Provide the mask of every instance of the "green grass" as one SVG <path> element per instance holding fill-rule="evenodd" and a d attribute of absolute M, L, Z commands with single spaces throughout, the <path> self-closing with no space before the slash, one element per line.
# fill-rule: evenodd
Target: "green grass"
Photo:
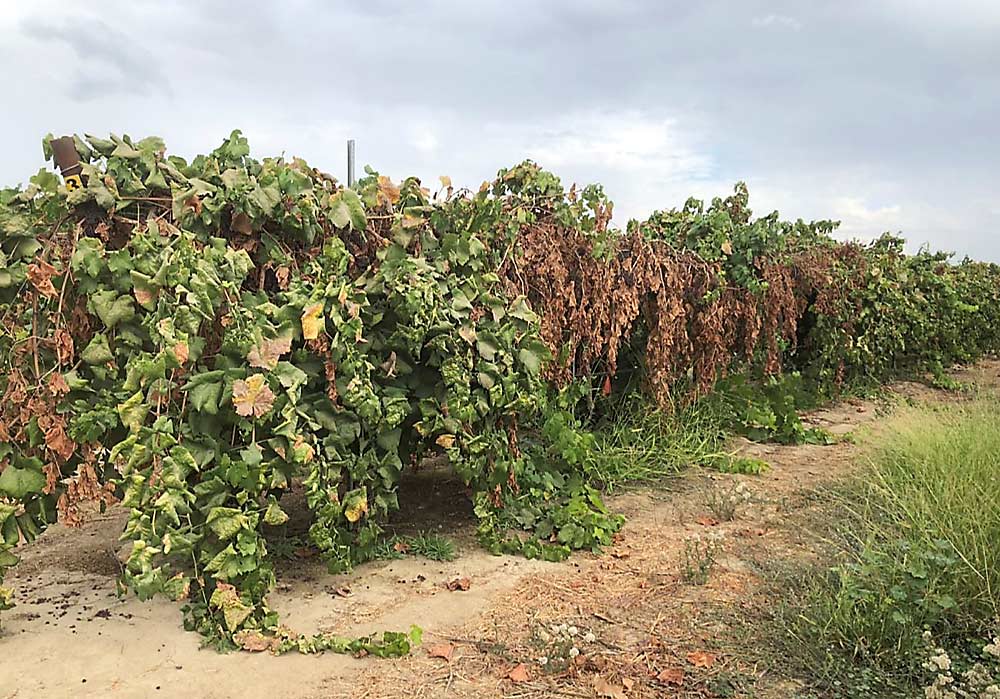
<path fill-rule="evenodd" d="M 425 532 L 421 532 L 417 534 L 408 536 L 400 535 L 384 538 L 378 543 L 372 558 L 376 560 L 389 560 L 402 558 L 406 555 L 420 556 L 435 561 L 453 561 L 456 555 L 454 545 L 450 539 L 436 534 Z"/>
<path fill-rule="evenodd" d="M 720 413 L 704 401 L 671 413 L 660 410 L 649 399 L 630 396 L 608 413 L 612 416 L 598 424 L 593 432 L 597 443 L 584 461 L 585 474 L 595 484 L 610 491 L 629 483 L 658 481 L 692 465 L 728 464 L 732 455 L 725 450 L 727 435 Z"/>
<path fill-rule="evenodd" d="M 865 453 L 869 466 L 848 493 L 849 515 L 839 526 L 844 562 L 811 592 L 793 632 L 815 652 L 814 672 L 833 676 L 846 669 L 863 678 L 873 693 L 846 693 L 842 696 L 904 696 L 907 688 L 893 694 L 888 687 L 917 687 L 925 654 L 923 631 L 930 630 L 938 642 L 960 655 L 994 633 L 1000 613 L 1000 401 L 995 397 L 982 397 L 963 403 L 937 407 L 906 407 L 890 417 Z"/>

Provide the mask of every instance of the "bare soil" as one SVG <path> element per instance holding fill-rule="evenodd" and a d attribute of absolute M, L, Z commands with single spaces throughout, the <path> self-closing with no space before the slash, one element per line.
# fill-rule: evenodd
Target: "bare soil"
<path fill-rule="evenodd" d="M 419 697 L 610 697 L 614 699 L 684 696 L 792 697 L 797 685 L 741 647 L 742 619 L 759 611 L 760 595 L 774 567 L 805 562 L 820 556 L 816 535 L 805 524 L 822 488 L 847 474 L 857 461 L 857 436 L 877 427 L 878 416 L 888 409 L 886 401 L 852 400 L 806 415 L 806 421 L 848 438 L 829 446 L 739 444 L 739 449 L 768 461 L 773 468 L 761 476 L 732 476 L 692 468 L 671 481 L 609 497 L 609 505 L 629 518 L 615 544 L 599 556 L 583 554 L 557 564 L 487 554 L 474 543 L 475 520 L 461 487 L 436 468 L 419 473 L 400 492 L 408 496 L 396 521 L 400 532 L 435 531 L 456 541 L 457 560 L 443 564 L 414 557 L 367 564 L 347 575 L 329 575 L 319 560 L 294 557 L 278 564 L 279 584 L 270 601 L 286 624 L 302 633 L 329 632 L 352 635 L 422 626 L 425 644 L 399 661 L 329 655 L 318 657 L 217 652 L 199 649 L 199 636 L 183 631 L 178 606 L 166 600 L 145 601 L 116 595 L 118 537 L 126 515 L 116 509 L 77 530 L 56 526 L 19 552 L 23 561 L 8 578 L 19 606 L 3 615 L 0 633 L 0 699 L 48 697 L 362 698 Z M 537 662 L 544 650 L 533 641 L 540 629 L 563 623 L 576 626 L 580 655 L 564 670 L 551 672 Z M 719 538 L 715 564 L 705 585 L 694 585 L 684 579 L 686 541 L 695 535 Z M 709 499 L 729 493 L 736 482 L 745 483 L 753 496 L 732 521 L 718 523 Z M 954 374 L 959 381 L 999 388 L 1000 361 L 987 361 Z M 951 400 L 953 396 L 916 384 L 899 384 L 891 390 L 901 400 Z M 468 591 L 448 591 L 446 583 L 459 575 L 470 579 Z M 431 655 L 451 652 L 450 661 Z"/>

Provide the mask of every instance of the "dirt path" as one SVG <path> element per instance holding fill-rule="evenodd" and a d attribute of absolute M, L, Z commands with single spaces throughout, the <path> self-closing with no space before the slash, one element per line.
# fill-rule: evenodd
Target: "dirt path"
<path fill-rule="evenodd" d="M 761 476 L 730 476 L 693 469 L 665 485 L 613 497 L 610 504 L 629 518 L 615 545 L 602 556 L 578 555 L 559 565 L 488 555 L 474 544 L 474 521 L 452 485 L 426 476 L 406 516 L 457 541 L 458 558 L 447 564 L 412 558 L 365 565 L 347 576 L 329 576 L 318 561 L 300 560 L 279 564 L 279 587 L 270 599 L 285 623 L 301 632 L 332 631 L 349 635 L 422 626 L 425 642 L 411 657 L 389 662 L 330 655 L 319 657 L 222 654 L 199 649 L 199 637 L 183 630 L 177 605 L 161 600 L 146 602 L 115 596 L 117 538 L 124 516 L 116 512 L 79 531 L 56 527 L 22 551 L 23 562 L 7 580 L 16 591 L 18 607 L 4 614 L 0 645 L 0 699 L 47 697 L 238 697 L 246 698 L 391 697 L 602 696 L 617 699 L 666 696 L 738 696 L 751 680 L 759 697 L 791 697 L 791 687 L 726 652 L 726 640 L 734 628 L 720 609 L 740 610 L 775 560 L 811 557 L 812 539 L 789 515 L 810 505 L 815 487 L 848 471 L 857 447 L 848 439 L 829 447 L 744 444 L 743 449 L 770 462 L 773 469 Z M 537 658 L 554 650 L 538 647 L 538 635 L 555 623 L 577 627 L 573 642 L 581 651 L 570 672 L 544 672 Z M 873 401 L 852 401 L 809 415 L 809 421 L 842 435 L 874 424 L 879 408 Z M 701 547 L 717 536 L 715 562 L 704 585 L 691 584 L 683 578 L 685 556 L 695 534 Z M 709 499 L 726 497 L 742 482 L 753 496 L 732 521 L 717 522 Z M 986 362 L 956 375 L 960 380 L 998 386 L 1000 362 Z M 913 398 L 934 397 L 926 387 L 903 383 L 896 393 Z M 471 579 L 469 591 L 449 592 L 443 584 L 459 575 Z M 528 678 L 514 683 L 507 675 L 522 662 Z M 548 669 L 557 666 L 570 645 L 554 654 Z M 429 650 L 452 653 L 451 662 L 429 655 Z"/>

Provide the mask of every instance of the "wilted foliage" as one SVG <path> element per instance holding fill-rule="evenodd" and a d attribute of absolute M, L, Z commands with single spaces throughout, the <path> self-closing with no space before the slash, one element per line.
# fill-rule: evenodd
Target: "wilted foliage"
<path fill-rule="evenodd" d="M 26 188 L 0 191 L 0 369 L 0 572 L 17 562 L 12 548 L 57 519 L 79 525 L 87 503 L 121 501 L 131 514 L 123 536 L 134 543 L 123 582 L 143 597 L 159 593 L 186 600 L 190 626 L 221 643 L 285 649 L 357 649 L 345 640 L 289 638 L 265 603 L 275 575 L 264 533 L 288 520 L 280 500 L 295 478 L 303 481 L 312 515 L 310 538 L 336 570 L 375 556 L 405 466 L 441 452 L 472 492 L 482 540 L 491 550 L 552 558 L 606 543 L 621 524 L 584 480 L 582 462 L 593 441 L 577 407 L 593 404 L 637 374 L 662 406 L 705 393 L 725 374 L 773 375 L 789 364 L 830 392 L 849 379 L 884 379 L 903 371 L 939 368 L 997 348 L 997 267 L 926 254 L 906 257 L 894 237 L 866 246 L 834 242 L 831 223 L 780 222 L 776 214 L 753 220 L 745 187 L 707 207 L 696 200 L 620 231 L 609 227 L 612 207 L 599 187 L 564 190 L 555 176 L 528 162 L 504 171 L 477 192 L 455 192 L 446 177 L 434 197 L 413 177 L 398 183 L 371 171 L 352 191 L 298 159 L 251 159 L 246 141 L 237 131 L 216 150 L 189 162 L 167 154 L 160 139 L 76 139 L 86 185 L 69 192 L 52 172 L 40 171 Z M 372 653 L 404 652 L 407 639 L 395 635 L 362 647 Z"/>

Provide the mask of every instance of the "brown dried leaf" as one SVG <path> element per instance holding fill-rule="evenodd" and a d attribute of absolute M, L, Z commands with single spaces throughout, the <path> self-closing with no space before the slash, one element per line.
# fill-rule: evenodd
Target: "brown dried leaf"
<path fill-rule="evenodd" d="M 716 657 L 714 654 L 704 651 L 695 651 L 688 654 L 686 657 L 689 662 L 696 667 L 701 668 L 709 668 L 716 662 Z"/>
<path fill-rule="evenodd" d="M 49 427 L 45 432 L 45 441 L 46 445 L 61 461 L 65 462 L 72 456 L 76 449 L 76 444 L 66 434 L 63 423 L 58 422 Z"/>
<path fill-rule="evenodd" d="M 506 676 L 507 678 L 516 683 L 520 683 L 529 681 L 530 677 L 527 666 L 523 663 L 520 663 L 508 672 Z"/>
<path fill-rule="evenodd" d="M 59 467 L 53 463 L 44 464 L 43 471 L 46 478 L 46 483 L 42 491 L 45 494 L 49 494 L 53 492 L 60 478 L 61 474 Z"/>
<path fill-rule="evenodd" d="M 594 687 L 596 694 L 600 697 L 608 697 L 612 699 L 628 699 L 624 689 L 607 681 L 604 677 L 596 676 L 594 682 Z"/>
<path fill-rule="evenodd" d="M 196 194 L 192 194 L 184 203 L 184 207 L 190 207 L 194 212 L 196 216 L 200 216 L 203 206 L 201 200 Z"/>
<path fill-rule="evenodd" d="M 260 345 L 252 348 L 247 355 L 247 359 L 251 367 L 271 370 L 275 368 L 278 362 L 283 355 L 291 351 L 292 336 L 282 336 L 276 338 L 263 340 Z"/>
<path fill-rule="evenodd" d="M 684 681 L 685 675 L 683 669 L 675 668 L 668 668 L 659 672 L 656 676 L 657 680 L 666 684 L 671 684 L 677 686 L 682 686 Z"/>
<path fill-rule="evenodd" d="M 51 281 L 51 277 L 57 274 L 57 269 L 44 260 L 38 260 L 37 262 L 29 265 L 27 271 L 27 278 L 39 293 L 49 298 L 56 298 L 59 294 L 55 288 Z"/>
<path fill-rule="evenodd" d="M 438 657 L 450 662 L 455 649 L 455 645 L 451 643 L 439 643 L 428 647 L 427 652 L 429 657 Z"/>
<path fill-rule="evenodd" d="M 242 629 L 233 635 L 233 639 L 238 646 L 244 650 L 255 652 L 260 652 L 270 650 L 276 639 L 266 636 L 258 631 L 246 629 Z"/>
<path fill-rule="evenodd" d="M 58 397 L 66 394 L 70 392 L 70 388 L 64 377 L 61 373 L 55 372 L 50 377 L 48 384 L 49 391 L 52 395 Z"/>
<path fill-rule="evenodd" d="M 242 212 L 238 212 L 233 215 L 230 227 L 235 232 L 245 235 L 250 235 L 252 232 L 252 226 L 251 221 L 248 215 Z"/>
<path fill-rule="evenodd" d="M 446 583 L 445 586 L 449 591 L 465 591 L 469 590 L 471 586 L 471 582 L 469 578 L 464 576 L 457 576 Z"/>
<path fill-rule="evenodd" d="M 65 329 L 61 328 L 56 330 L 53 336 L 53 344 L 55 348 L 58 362 L 64 365 L 72 364 L 74 357 L 74 342 L 72 336 Z"/>
<path fill-rule="evenodd" d="M 699 516 L 695 521 L 699 524 L 703 526 L 710 527 L 719 525 L 719 520 L 709 516 Z"/>
<path fill-rule="evenodd" d="M 276 268 L 275 273 L 280 290 L 287 290 L 290 280 L 291 272 L 288 266 L 283 265 Z"/>

